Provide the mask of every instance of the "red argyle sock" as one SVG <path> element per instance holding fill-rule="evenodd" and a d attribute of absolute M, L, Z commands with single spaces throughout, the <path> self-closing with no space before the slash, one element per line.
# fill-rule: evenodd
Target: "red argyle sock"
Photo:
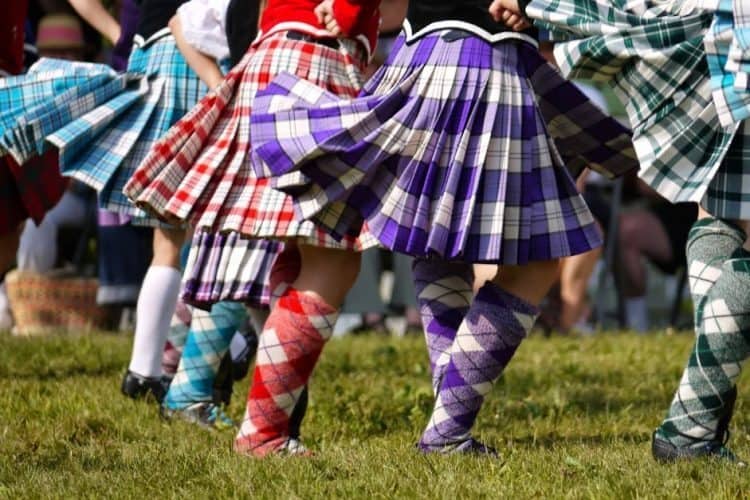
<path fill-rule="evenodd" d="M 289 439 L 289 418 L 305 387 L 326 342 L 331 336 L 338 312 L 319 298 L 299 292 L 289 285 L 273 308 L 260 337 L 253 379 L 248 399 L 245 417 L 234 445 L 237 452 L 261 456 L 284 449 Z"/>

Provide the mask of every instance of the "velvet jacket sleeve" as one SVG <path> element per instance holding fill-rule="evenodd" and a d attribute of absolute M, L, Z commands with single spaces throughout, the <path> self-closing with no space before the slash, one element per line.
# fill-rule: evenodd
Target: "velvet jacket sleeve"
<path fill-rule="evenodd" d="M 341 29 L 344 35 L 350 36 L 362 33 L 369 33 L 374 29 L 376 30 L 379 23 L 379 10 L 380 0 L 334 0 L 333 7 L 333 14 Z"/>

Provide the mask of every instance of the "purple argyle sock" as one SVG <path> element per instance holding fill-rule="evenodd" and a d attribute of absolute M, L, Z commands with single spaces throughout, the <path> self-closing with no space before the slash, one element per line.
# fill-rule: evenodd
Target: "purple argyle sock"
<path fill-rule="evenodd" d="M 472 298 L 473 269 L 471 264 L 460 262 L 448 262 L 437 258 L 430 259 L 414 258 L 412 269 L 418 303 L 420 310 L 432 375 L 433 392 L 437 393 L 437 385 L 450 358 L 449 353 L 459 327 L 469 309 Z"/>
<path fill-rule="evenodd" d="M 470 432 L 485 396 L 501 373 L 532 326 L 538 313 L 537 308 L 488 281 L 478 292 L 464 320 L 460 326 L 450 351 L 450 358 L 441 381 L 433 413 L 420 441 L 419 447 L 425 451 L 451 452 L 471 439 Z"/>

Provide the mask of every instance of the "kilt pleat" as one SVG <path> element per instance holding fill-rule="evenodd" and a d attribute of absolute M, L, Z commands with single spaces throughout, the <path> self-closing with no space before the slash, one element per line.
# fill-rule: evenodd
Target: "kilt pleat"
<path fill-rule="evenodd" d="M 375 237 L 388 249 L 416 256 L 436 255 L 446 259 L 517 265 L 582 253 L 602 243 L 593 218 L 578 192 L 550 135 L 539 101 L 552 98 L 553 91 L 537 93 L 531 78 L 542 64 L 537 51 L 525 42 L 490 43 L 461 32 L 445 31 L 424 36 L 412 43 L 397 42 L 390 58 L 365 87 L 360 98 L 345 101 L 292 75 L 282 75 L 257 96 L 250 126 L 255 146 L 253 156 L 256 175 L 267 175 L 272 185 L 294 196 L 298 217 L 313 220 L 339 238 L 358 231 L 364 220 Z M 587 101 L 568 83 L 555 98 L 570 103 L 556 112 L 551 104 L 546 110 L 551 116 L 564 113 Z M 612 122 L 609 131 L 628 148 L 626 130 Z M 574 128 L 561 123 L 557 130 L 588 136 L 585 123 Z M 611 150 L 631 166 L 634 155 Z M 591 139 L 586 148 L 593 158 L 600 152 Z M 611 121 L 599 113 L 595 116 L 608 125 Z M 604 169 L 607 157 L 596 160 Z"/>
<path fill-rule="evenodd" d="M 60 124 L 80 116 L 85 106 L 90 102 L 103 99 L 102 95 L 111 91 L 111 86 L 118 86 L 116 73 L 109 67 L 97 64 L 77 63 L 53 59 L 42 59 L 30 69 L 29 74 L 0 79 L 0 149 L 7 152 L 20 164 L 25 163 L 31 156 L 44 153 L 44 136 Z"/>
<path fill-rule="evenodd" d="M 164 36 L 134 49 L 129 60 L 127 72 L 119 75 L 106 66 L 53 60 L 41 60 L 27 77 L 19 77 L 0 87 L 0 104 L 8 103 L 9 111 L 0 113 L 0 124 L 13 124 L 0 130 L 0 146 L 23 161 L 52 147 L 57 148 L 62 172 L 98 190 L 100 207 L 133 217 L 140 223 L 155 225 L 162 224 L 145 211 L 134 207 L 122 193 L 122 189 L 153 144 L 179 119 L 195 105 L 205 89 L 177 49 L 174 39 L 170 36 Z"/>
<path fill-rule="evenodd" d="M 739 123 L 747 103 L 742 85 L 745 51 L 729 56 L 736 41 L 739 48 L 745 20 L 729 21 L 728 16 L 734 16 L 732 2 L 664 2 L 613 0 L 591 0 L 587 2 L 561 0 L 553 7 L 545 1 L 532 0 L 526 10 L 527 14 L 550 31 L 556 41 L 555 56 L 564 75 L 575 78 L 586 78 L 608 83 L 625 107 L 634 133 L 633 139 L 640 165 L 640 177 L 671 202 L 693 201 L 701 204 L 715 216 L 730 219 L 750 219 L 750 200 L 743 173 L 748 131 L 745 120 Z M 712 9 L 702 11 L 700 7 L 713 3 Z"/>
<path fill-rule="evenodd" d="M 227 300 L 241 302 L 253 307 L 268 307 L 270 296 L 268 280 L 272 266 L 278 252 L 283 245 L 279 242 L 264 240 L 253 240 L 241 238 L 238 233 L 221 234 L 205 232 L 199 232 L 194 235 L 183 276 L 182 298 L 186 303 L 206 309 L 216 302 Z"/>
<path fill-rule="evenodd" d="M 214 232 L 238 232 L 247 237 L 260 238 L 296 238 L 313 244 L 338 248 L 360 248 L 363 243 L 354 236 L 338 241 L 309 221 L 296 221 L 290 197 L 274 189 L 264 180 L 255 178 L 250 169 L 249 154 L 251 147 L 249 118 L 255 93 L 266 85 L 278 72 L 290 71 L 339 95 L 355 96 L 360 87 L 360 68 L 363 62 L 354 42 L 342 41 L 339 50 L 304 40 L 292 40 L 283 32 L 270 35 L 253 46 L 238 65 L 228 73 L 223 83 L 199 102 L 198 106 L 179 121 L 155 144 L 125 188 L 125 193 L 140 206 L 166 221 L 188 222 L 199 229 Z"/>

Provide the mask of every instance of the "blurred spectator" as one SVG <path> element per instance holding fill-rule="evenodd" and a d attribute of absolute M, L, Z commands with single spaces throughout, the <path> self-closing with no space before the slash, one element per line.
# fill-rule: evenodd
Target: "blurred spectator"
<path fill-rule="evenodd" d="M 638 332 L 644 332 L 649 329 L 648 302 L 646 297 L 648 277 L 645 261 L 649 261 L 666 274 L 675 274 L 677 270 L 686 265 L 685 248 L 690 229 L 697 218 L 698 209 L 696 203 L 670 203 L 639 181 L 640 190 L 645 193 L 646 206 L 622 213 L 619 223 L 619 244 L 618 253 L 619 271 L 622 278 L 622 292 L 624 300 L 626 326 Z"/>
<path fill-rule="evenodd" d="M 64 227 L 76 229 L 79 233 L 86 225 L 93 226 L 94 201 L 93 192 L 82 184 L 72 181 L 61 199 L 45 216 L 38 226 L 29 219 L 25 224 L 20 239 L 16 256 L 17 265 L 20 270 L 44 273 L 60 265 L 59 238 L 60 229 Z M 81 25 L 76 17 L 66 14 L 53 14 L 42 18 L 38 24 L 36 44 L 40 57 L 52 57 L 79 61 L 83 56 L 84 46 Z M 6 318 L 7 308 L 0 315 Z M 0 304 L 8 302 L 2 297 Z"/>
<path fill-rule="evenodd" d="M 40 21 L 37 28 L 36 45 L 39 56 L 77 61 L 84 60 L 84 42 L 81 24 L 77 18 L 68 14 L 51 14 L 43 17 Z"/>
<path fill-rule="evenodd" d="M 402 254 L 391 254 L 381 249 L 371 249 L 363 252 L 360 272 L 342 307 L 342 314 L 360 314 L 359 326 L 354 329 L 355 333 L 361 331 L 374 331 L 380 333 L 390 333 L 385 321 L 388 316 L 403 316 L 402 326 L 392 333 L 422 332 L 421 320 L 416 303 L 416 297 L 411 270 L 411 258 Z M 393 280 L 390 286 L 383 287 L 383 274 L 389 267 L 392 271 Z M 380 294 L 385 287 L 386 294 Z"/>

